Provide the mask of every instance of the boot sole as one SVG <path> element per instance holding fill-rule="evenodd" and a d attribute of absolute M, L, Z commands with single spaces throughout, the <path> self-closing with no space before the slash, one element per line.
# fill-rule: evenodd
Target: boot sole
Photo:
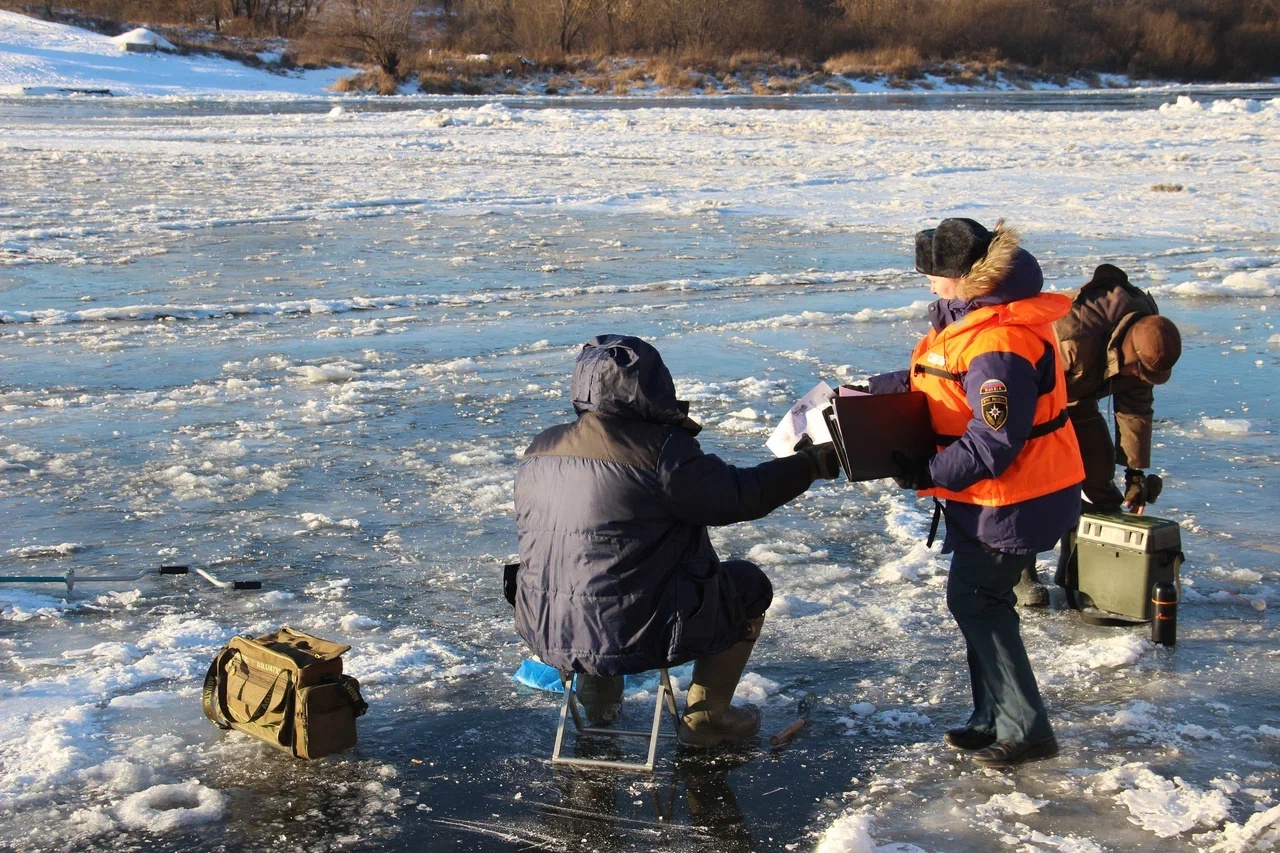
<path fill-rule="evenodd" d="M 752 743 L 758 739 L 758 731 L 749 736 L 741 738 L 735 738 L 723 735 L 701 735 L 689 729 L 682 724 L 677 732 L 677 742 L 683 746 L 696 749 L 712 749 L 727 746 L 732 747 Z"/>
<path fill-rule="evenodd" d="M 987 748 L 996 742 L 996 735 L 977 737 L 967 737 L 956 735 L 946 732 L 943 737 L 944 743 L 952 749 L 972 752 Z"/>
<path fill-rule="evenodd" d="M 1016 766 L 1022 764 L 1056 757 L 1061 752 L 1055 740 L 1040 744 L 1011 759 L 984 759 L 976 754 L 973 758 L 974 763 L 984 767 L 995 768 L 1004 768 Z"/>

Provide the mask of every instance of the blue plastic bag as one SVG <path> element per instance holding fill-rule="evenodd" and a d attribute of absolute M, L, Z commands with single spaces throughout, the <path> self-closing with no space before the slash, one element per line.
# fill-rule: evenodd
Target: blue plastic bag
<path fill-rule="evenodd" d="M 540 661 L 532 659 L 524 659 L 512 677 L 517 682 L 534 688 L 555 693 L 563 693 L 563 685 L 558 670 Z"/>
<path fill-rule="evenodd" d="M 514 681 L 533 688 L 555 693 L 563 694 L 563 685 L 558 670 L 540 661 L 533 659 L 524 659 L 512 677 Z M 624 676 L 624 688 L 632 688 L 634 679 L 641 676 Z"/>

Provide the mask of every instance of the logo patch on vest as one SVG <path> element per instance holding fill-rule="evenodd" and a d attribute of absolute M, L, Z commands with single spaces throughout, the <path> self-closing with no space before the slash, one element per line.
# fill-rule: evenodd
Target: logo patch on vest
<path fill-rule="evenodd" d="M 946 362 L 945 358 L 941 353 L 931 352 L 927 354 L 926 359 L 930 364 L 938 366 L 945 366 Z"/>
<path fill-rule="evenodd" d="M 980 387 L 980 395 L 985 396 L 996 394 L 1007 395 L 1007 389 L 1004 383 L 998 379 L 987 379 Z"/>
<path fill-rule="evenodd" d="M 981 409 L 983 420 L 992 430 L 1001 430 L 1006 423 L 1008 412 L 1007 397 L 1003 395 L 990 394 L 982 398 Z"/>

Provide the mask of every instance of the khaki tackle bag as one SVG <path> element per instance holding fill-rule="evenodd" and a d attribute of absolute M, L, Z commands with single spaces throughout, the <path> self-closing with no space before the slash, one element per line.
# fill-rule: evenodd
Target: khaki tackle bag
<path fill-rule="evenodd" d="M 313 759 L 352 747 L 357 743 L 356 718 L 366 713 L 367 705 L 360 696 L 358 680 L 343 674 L 341 656 L 351 647 L 312 636 L 287 627 L 258 638 L 236 636 L 215 656 L 206 676 L 202 697 L 205 715 L 222 729 L 236 728 L 300 758 Z"/>

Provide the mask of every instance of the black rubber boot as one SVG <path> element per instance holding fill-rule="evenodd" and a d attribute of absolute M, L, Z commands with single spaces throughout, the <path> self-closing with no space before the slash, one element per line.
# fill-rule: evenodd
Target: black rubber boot
<path fill-rule="evenodd" d="M 624 685 L 624 676 L 606 677 L 578 674 L 575 692 L 578 701 L 582 706 L 590 726 L 607 726 L 616 721 L 621 709 Z"/>
<path fill-rule="evenodd" d="M 1014 590 L 1017 600 L 1017 606 L 1031 608 L 1040 608 L 1049 606 L 1049 594 L 1047 588 L 1039 582 L 1034 566 L 1024 570 L 1021 578 Z"/>

